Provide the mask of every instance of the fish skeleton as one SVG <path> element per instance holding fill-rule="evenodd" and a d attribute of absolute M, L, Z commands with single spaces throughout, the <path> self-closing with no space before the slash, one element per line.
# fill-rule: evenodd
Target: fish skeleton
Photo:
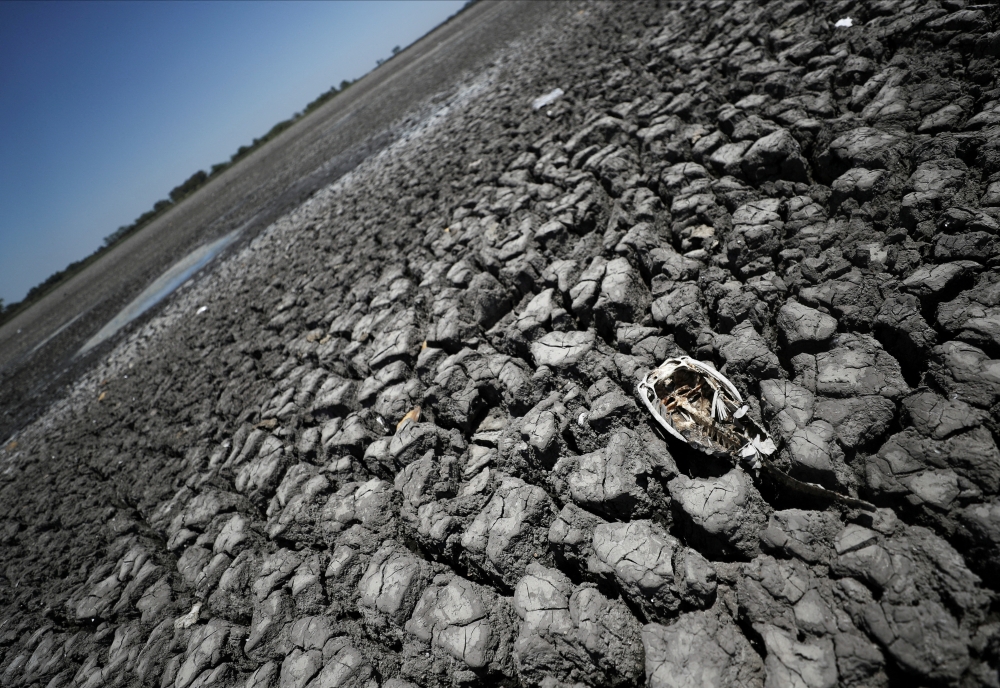
<path fill-rule="evenodd" d="M 777 452 L 777 447 L 767 431 L 749 416 L 749 408 L 734 385 L 712 365 L 686 356 L 668 359 L 642 378 L 636 389 L 639 398 L 661 426 L 671 435 L 710 456 L 728 459 L 744 470 L 758 476 L 761 468 L 789 488 L 808 494 L 836 500 L 853 507 L 875 510 L 874 506 L 865 501 L 837 493 L 818 485 L 793 478 L 776 466 L 770 458 Z"/>

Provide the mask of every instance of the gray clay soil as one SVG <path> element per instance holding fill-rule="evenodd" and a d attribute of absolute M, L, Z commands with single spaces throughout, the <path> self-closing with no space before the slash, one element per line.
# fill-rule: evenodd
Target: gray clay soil
<path fill-rule="evenodd" d="M 1000 561 L 1000 260 L 1000 35 L 998 6 L 916 1 L 567 3 L 384 150 L 286 215 L 132 332 L 0 452 L 0 683 L 4 686 L 199 686 L 393 688 L 449 686 L 998 686 Z M 635 381 L 665 358 L 682 353 L 712 362 L 734 381 L 780 446 L 778 463 L 793 476 L 874 503 L 876 512 L 846 508 L 707 458 L 662 433 L 634 397 Z M 536 111 L 530 102 L 558 86 L 566 94 Z M 396 424 L 418 404 L 420 421 Z"/>
<path fill-rule="evenodd" d="M 480 2 L 464 10 L 372 72 L 171 209 L 0 328 L 0 440 L 36 418 L 60 391 L 93 365 L 95 357 L 108 352 L 105 346 L 84 357 L 73 356 L 89 339 L 167 269 L 197 247 L 238 231 L 236 246 L 244 244 L 309 197 L 397 139 L 400 133 L 463 82 L 466 75 L 482 70 L 507 44 L 553 21 L 552 14 L 563 10 L 557 1 L 507 0 L 500 2 Z"/>

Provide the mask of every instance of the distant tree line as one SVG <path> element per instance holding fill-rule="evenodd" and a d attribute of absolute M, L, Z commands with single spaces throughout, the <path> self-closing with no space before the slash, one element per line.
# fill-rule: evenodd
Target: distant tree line
<path fill-rule="evenodd" d="M 123 225 L 103 239 L 103 245 L 84 259 L 69 264 L 66 268 L 51 275 L 45 280 L 31 289 L 21 301 L 6 305 L 0 298 L 0 326 L 53 290 L 56 286 L 81 271 L 114 246 L 141 229 L 205 185 L 209 181 L 290 127 L 297 121 L 315 110 L 351 86 L 357 80 L 343 80 L 339 86 L 333 86 L 308 104 L 302 111 L 275 125 L 264 135 L 253 140 L 251 144 L 241 146 L 227 161 L 213 165 L 209 172 L 199 170 L 169 192 L 169 198 L 157 201 L 152 208 L 141 215 L 129 225 Z"/>
<path fill-rule="evenodd" d="M 401 52 L 401 47 L 397 45 L 392 49 L 392 53 L 389 58 L 379 59 L 376 60 L 378 66 L 380 66 L 387 61 Z"/>
<path fill-rule="evenodd" d="M 200 170 L 169 192 L 169 198 L 157 201 L 150 210 L 142 214 L 131 224 L 121 226 L 103 239 L 103 245 L 84 259 L 72 263 L 64 269 L 53 274 L 44 281 L 32 288 L 22 300 L 4 307 L 4 302 L 0 298 L 0 325 L 9 320 L 96 260 L 107 251 L 139 230 L 195 192 L 211 180 L 290 127 L 298 120 L 314 111 L 356 82 L 356 80 L 342 80 L 339 86 L 333 86 L 309 103 L 302 111 L 275 125 L 264 135 L 253 140 L 251 144 L 242 146 L 226 161 L 212 165 L 209 172 Z M 479 0 L 468 0 L 462 8 L 443 23 L 448 23 L 466 9 L 475 4 Z M 394 46 L 391 57 L 377 60 L 378 66 L 398 55 L 403 49 L 399 46 Z"/>

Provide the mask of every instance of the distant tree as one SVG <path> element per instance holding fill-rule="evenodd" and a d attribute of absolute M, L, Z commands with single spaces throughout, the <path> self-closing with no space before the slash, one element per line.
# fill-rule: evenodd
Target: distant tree
<path fill-rule="evenodd" d="M 342 91 L 346 89 L 351 86 L 353 82 L 348 80 L 342 80 L 341 84 L 340 85 L 340 90 Z"/>
<path fill-rule="evenodd" d="M 236 162 L 247 154 L 252 151 L 252 147 L 244 145 L 239 147 L 237 151 L 231 158 L 231 162 Z"/>
<path fill-rule="evenodd" d="M 380 66 L 387 60 L 379 58 L 381 59 L 377 59 L 377 66 Z"/>
<path fill-rule="evenodd" d="M 394 56 L 400 52 L 401 51 L 401 47 L 397 45 L 392 49 L 392 53 Z"/>
<path fill-rule="evenodd" d="M 265 142 L 276 136 L 288 128 L 293 124 L 293 120 L 285 120 L 273 126 L 263 138 L 261 143 Z"/>
<path fill-rule="evenodd" d="M 205 171 L 199 170 L 180 185 L 174 188 L 169 194 L 172 201 L 176 202 L 192 193 L 205 183 L 208 179 L 208 175 Z"/>
<path fill-rule="evenodd" d="M 4 311 L 5 310 L 4 301 L 1 297 L 0 300 L 0 313 L 1 315 Z"/>
<path fill-rule="evenodd" d="M 116 231 L 110 234 L 103 239 L 104 244 L 107 248 L 115 243 L 128 232 L 132 229 L 133 225 L 124 225 L 119 227 Z"/>
<path fill-rule="evenodd" d="M 171 201 L 163 199 L 154 204 L 153 209 L 153 213 L 159 213 L 164 211 L 172 205 Z"/>

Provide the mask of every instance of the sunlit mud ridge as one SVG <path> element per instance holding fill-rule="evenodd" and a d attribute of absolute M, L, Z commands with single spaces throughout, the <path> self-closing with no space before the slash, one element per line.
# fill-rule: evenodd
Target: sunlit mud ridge
<path fill-rule="evenodd" d="M 997 686 L 1000 645 L 1000 453 L 997 442 L 1000 389 L 1000 109 L 998 7 L 950 2 L 846 2 L 566 3 L 563 15 L 442 101 L 437 112 L 178 294 L 40 419 L 0 448 L 0 685 L 13 686 L 435 687 L 440 686 Z M 703 453 L 656 419 L 685 404 L 756 437 L 703 436 L 723 449 Z M 635 386 L 664 360 L 706 361 L 727 382 L 705 395 L 704 376 L 640 399 Z"/>

